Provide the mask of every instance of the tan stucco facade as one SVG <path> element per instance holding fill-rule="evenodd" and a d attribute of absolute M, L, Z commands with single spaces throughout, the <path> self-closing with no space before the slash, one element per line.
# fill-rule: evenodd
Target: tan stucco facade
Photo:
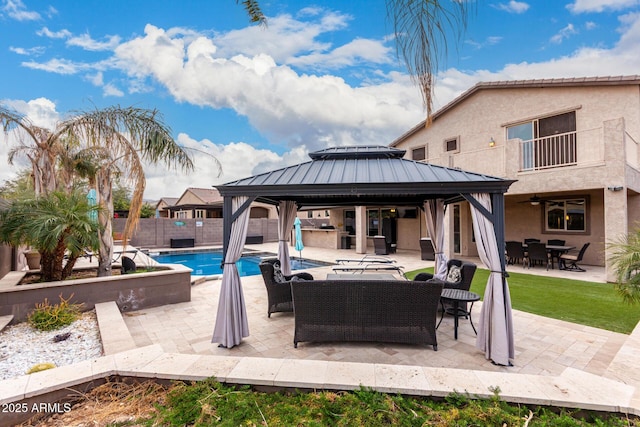
<path fill-rule="evenodd" d="M 516 180 L 506 195 L 506 240 L 522 240 L 529 237 L 545 240 L 558 238 L 579 249 L 586 242 L 592 243 L 584 257 L 584 264 L 606 265 L 605 244 L 626 233 L 640 221 L 640 148 L 640 77 L 622 79 L 608 78 L 587 81 L 570 79 L 530 82 L 501 82 L 477 85 L 437 112 L 428 128 L 422 122 L 390 145 L 407 151 L 407 158 L 411 158 L 414 149 L 425 148 L 425 162 Z M 521 139 L 507 139 L 507 127 L 575 112 L 575 130 L 571 136 L 575 141 L 575 162 L 540 168 L 523 168 Z M 586 231 L 545 231 L 544 211 L 545 203 L 534 206 L 526 202 L 534 195 L 547 199 L 582 198 L 586 200 Z M 471 255 L 475 253 L 468 206 L 461 204 L 460 255 Z M 453 256 L 453 220 L 449 214 L 449 253 Z M 456 140 L 456 148 L 447 150 L 447 141 Z"/>

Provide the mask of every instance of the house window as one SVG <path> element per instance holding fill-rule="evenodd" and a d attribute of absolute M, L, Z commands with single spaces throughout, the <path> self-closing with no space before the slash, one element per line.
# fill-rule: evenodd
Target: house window
<path fill-rule="evenodd" d="M 545 231 L 554 232 L 560 231 L 573 232 L 587 232 L 586 209 L 586 198 L 579 199 L 551 200 L 545 202 Z"/>
<path fill-rule="evenodd" d="M 176 218 L 181 219 L 188 219 L 189 217 L 189 212 L 187 211 L 180 211 L 176 212 Z"/>
<path fill-rule="evenodd" d="M 507 127 L 507 140 L 518 139 L 520 144 L 520 171 L 543 169 L 553 167 L 567 166 L 577 164 L 576 117 L 576 111 L 536 119 Z"/>
<path fill-rule="evenodd" d="M 419 161 L 425 160 L 426 158 L 426 147 L 421 147 L 412 149 L 412 160 Z"/>
<path fill-rule="evenodd" d="M 195 218 L 200 218 L 198 219 L 205 218 L 205 210 L 200 209 L 196 209 L 194 213 L 195 214 Z"/>
<path fill-rule="evenodd" d="M 459 152 L 459 141 L 457 137 L 445 140 L 445 151 L 448 152 Z"/>

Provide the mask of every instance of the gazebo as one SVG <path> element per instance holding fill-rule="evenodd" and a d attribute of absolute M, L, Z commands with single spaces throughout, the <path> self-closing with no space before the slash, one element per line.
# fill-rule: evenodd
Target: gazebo
<path fill-rule="evenodd" d="M 277 206 L 279 217 L 279 242 L 278 257 L 287 275 L 289 266 L 288 239 L 298 208 L 337 206 L 368 206 L 392 203 L 398 206 L 409 206 L 424 209 L 427 227 L 436 251 L 436 273 L 441 275 L 446 267 L 443 253 L 444 237 L 443 221 L 445 205 L 464 200 L 470 202 L 479 256 L 490 272 L 485 294 L 478 334 L 477 347 L 484 351 L 487 358 L 500 365 L 509 365 L 514 356 L 513 332 L 511 317 L 511 306 L 505 268 L 504 205 L 504 194 L 514 181 L 405 159 L 405 151 L 383 146 L 351 146 L 330 148 L 310 153 L 310 161 L 216 186 L 223 198 L 223 244 L 224 270 L 216 322 L 212 341 L 226 347 L 238 345 L 249 333 L 240 279 L 235 263 L 241 256 L 247 232 L 249 207 L 252 202 L 257 201 Z M 356 240 L 361 232 L 356 210 Z"/>

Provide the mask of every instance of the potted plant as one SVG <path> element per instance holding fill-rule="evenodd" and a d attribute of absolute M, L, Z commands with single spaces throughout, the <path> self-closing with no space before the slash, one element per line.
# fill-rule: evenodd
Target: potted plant
<path fill-rule="evenodd" d="M 24 252 L 24 254 L 26 258 L 27 264 L 30 270 L 35 270 L 40 269 L 41 263 L 41 256 L 40 252 L 34 249 L 27 250 L 29 251 Z"/>

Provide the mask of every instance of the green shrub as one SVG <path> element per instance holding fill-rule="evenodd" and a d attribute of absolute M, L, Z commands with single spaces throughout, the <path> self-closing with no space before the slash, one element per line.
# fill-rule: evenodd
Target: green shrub
<path fill-rule="evenodd" d="M 43 331 L 49 331 L 59 329 L 72 323 L 79 318 L 81 310 L 82 304 L 69 303 L 74 294 L 65 300 L 61 293 L 60 297 L 60 303 L 51 305 L 46 297 L 43 303 L 37 303 L 35 309 L 28 317 L 29 324 L 36 329 Z"/>

